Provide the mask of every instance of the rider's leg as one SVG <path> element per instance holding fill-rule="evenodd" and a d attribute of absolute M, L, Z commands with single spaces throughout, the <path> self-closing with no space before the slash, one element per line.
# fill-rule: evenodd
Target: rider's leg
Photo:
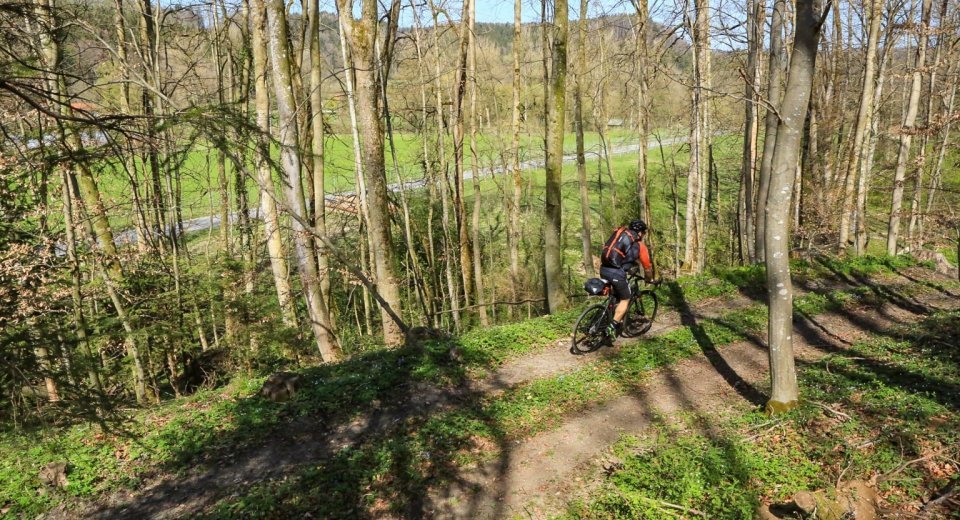
<path fill-rule="evenodd" d="M 616 307 L 614 315 L 614 322 L 621 322 L 626 314 L 629 306 L 630 301 L 628 298 L 623 300 L 619 301 Z"/>

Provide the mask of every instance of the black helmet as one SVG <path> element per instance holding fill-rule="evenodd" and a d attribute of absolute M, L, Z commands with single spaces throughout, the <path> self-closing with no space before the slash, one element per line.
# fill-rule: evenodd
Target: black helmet
<path fill-rule="evenodd" d="M 643 220 L 639 219 L 635 219 L 629 222 L 629 227 L 633 232 L 641 233 L 646 232 L 647 228 L 647 224 Z"/>

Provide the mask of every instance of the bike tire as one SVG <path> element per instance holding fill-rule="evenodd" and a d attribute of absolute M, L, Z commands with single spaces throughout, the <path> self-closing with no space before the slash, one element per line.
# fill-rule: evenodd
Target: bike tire
<path fill-rule="evenodd" d="M 607 329 L 609 318 L 604 304 L 594 304 L 583 311 L 575 324 L 572 337 L 571 352 L 575 354 L 582 354 L 594 351 L 601 347 L 608 338 Z"/>
<path fill-rule="evenodd" d="M 647 289 L 639 292 L 631 303 L 629 313 L 629 322 L 625 330 L 625 336 L 632 337 L 640 336 L 650 330 L 656 317 L 659 307 L 658 297 L 654 291 Z"/>

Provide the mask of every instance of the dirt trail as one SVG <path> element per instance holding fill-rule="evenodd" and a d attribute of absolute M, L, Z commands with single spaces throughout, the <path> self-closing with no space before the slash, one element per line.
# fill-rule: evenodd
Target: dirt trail
<path fill-rule="evenodd" d="M 760 405 L 766 400 L 760 391 L 768 375 L 767 349 L 758 338 L 725 346 L 660 369 L 633 392 L 567 420 L 562 427 L 530 438 L 482 466 L 464 472 L 451 487 L 439 491 L 434 497 L 432 514 L 439 518 L 543 518 L 560 511 L 571 498 L 596 485 L 587 476 L 601 473 L 608 448 L 624 433 L 639 434 L 674 413 L 681 411 L 711 417 Z M 796 320 L 795 349 L 799 363 L 811 362 L 870 335 L 882 334 L 893 326 L 912 322 L 932 310 L 960 307 L 960 299 L 950 294 L 937 293 L 923 298 L 884 304 L 878 307 L 836 311 L 809 319 Z M 688 326 L 696 326 L 695 321 L 685 321 Z"/>
<path fill-rule="evenodd" d="M 256 483 L 294 473 L 304 466 L 316 464 L 342 448 L 357 445 L 365 439 L 386 433 L 397 424 L 407 419 L 441 412 L 483 395 L 496 394 L 517 385 L 569 371 L 594 361 L 597 356 L 616 355 L 617 348 L 606 348 L 589 356 L 573 356 L 569 350 L 569 339 L 564 339 L 540 351 L 509 361 L 482 379 L 472 380 L 457 388 L 422 386 L 408 388 L 396 402 L 384 404 L 358 416 L 348 423 L 326 427 L 309 418 L 300 418 L 284 426 L 272 443 L 244 451 L 227 460 L 214 461 L 209 467 L 197 467 L 185 475 L 164 474 L 150 479 L 137 491 L 121 491 L 75 508 L 60 507 L 49 512 L 45 517 L 51 520 L 66 520 L 78 517 L 156 519 L 188 517 L 202 511 L 224 497 Z M 737 295 L 727 298 L 707 300 L 691 305 L 687 314 L 698 319 L 714 316 L 750 305 L 751 299 Z M 680 313 L 665 310 L 647 335 L 661 334 L 682 326 Z M 630 340 L 620 339 L 617 345 Z"/>
<path fill-rule="evenodd" d="M 637 431 L 649 426 L 655 415 L 688 409 L 714 411 L 750 402 L 741 394 L 766 373 L 766 352 L 756 345 L 746 342 L 661 369 L 634 394 L 612 401 L 565 422 L 562 427 L 521 443 L 504 458 L 463 475 L 466 485 L 441 491 L 435 498 L 434 515 L 467 518 L 475 516 L 498 517 L 522 513 L 522 507 L 531 502 L 537 511 L 551 503 L 550 496 L 581 486 L 581 482 L 568 482 L 575 467 L 589 463 L 624 431 Z M 573 370 L 602 356 L 615 356 L 619 349 L 615 346 L 584 356 L 570 355 L 567 339 L 539 352 L 510 361 L 487 377 L 456 388 L 411 388 L 393 404 L 379 406 L 346 424 L 324 426 L 309 418 L 296 419 L 280 430 L 273 442 L 197 468 L 187 474 L 157 476 L 135 492 L 120 492 L 72 509 L 60 508 L 50 512 L 46 518 L 173 518 L 194 516 L 222 499 L 259 482 L 289 475 L 308 465 L 315 465 L 339 449 L 388 432 L 400 421 L 443 411 L 479 396 L 493 394 L 530 381 Z M 648 335 L 660 334 L 750 305 L 754 300 L 739 295 L 729 299 L 706 301 L 691 305 L 684 313 L 665 312 Z M 489 491 L 486 495 L 472 493 L 475 485 Z M 750 381 L 739 381 L 737 374 L 750 374 Z M 849 287 L 849 283 L 837 282 L 836 287 Z"/>

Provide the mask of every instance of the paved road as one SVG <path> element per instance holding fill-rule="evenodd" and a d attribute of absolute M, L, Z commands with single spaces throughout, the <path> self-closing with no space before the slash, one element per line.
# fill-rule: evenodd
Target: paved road
<path fill-rule="evenodd" d="M 183 232 L 188 233 L 218 228 L 221 223 L 221 217 L 217 215 L 211 215 L 189 219 L 183 222 Z M 136 243 L 137 237 L 134 229 L 127 229 L 116 234 L 115 241 L 120 244 Z M 614 155 L 633 153 L 639 151 L 639 144 L 612 146 L 609 154 Z M 345 198 L 351 198 L 357 194 L 353 191 L 344 191 L 333 194 L 329 194 L 325 197 L 328 203 L 335 204 Z M 501 174 L 507 171 L 501 166 L 480 168 L 478 172 L 480 178 Z M 409 181 L 402 183 L 403 190 L 413 190 L 423 188 L 427 182 L 426 178 Z M 521 169 L 527 170 L 540 168 L 544 166 L 544 159 L 531 159 L 520 163 Z M 687 137 L 671 137 L 662 139 L 663 146 L 667 146 L 686 142 Z M 250 209 L 250 217 L 254 219 L 260 219 L 260 208 Z M 393 183 L 388 185 L 388 189 L 394 193 L 401 189 L 401 183 Z M 564 154 L 563 162 L 575 162 L 576 154 Z M 592 150 L 585 153 L 588 158 L 601 156 L 599 150 Z M 465 179 L 473 179 L 473 173 L 468 169 L 464 174 Z M 230 213 L 230 222 L 236 222 L 238 213 Z M 656 141 L 649 143 L 649 149 L 660 145 Z"/>

